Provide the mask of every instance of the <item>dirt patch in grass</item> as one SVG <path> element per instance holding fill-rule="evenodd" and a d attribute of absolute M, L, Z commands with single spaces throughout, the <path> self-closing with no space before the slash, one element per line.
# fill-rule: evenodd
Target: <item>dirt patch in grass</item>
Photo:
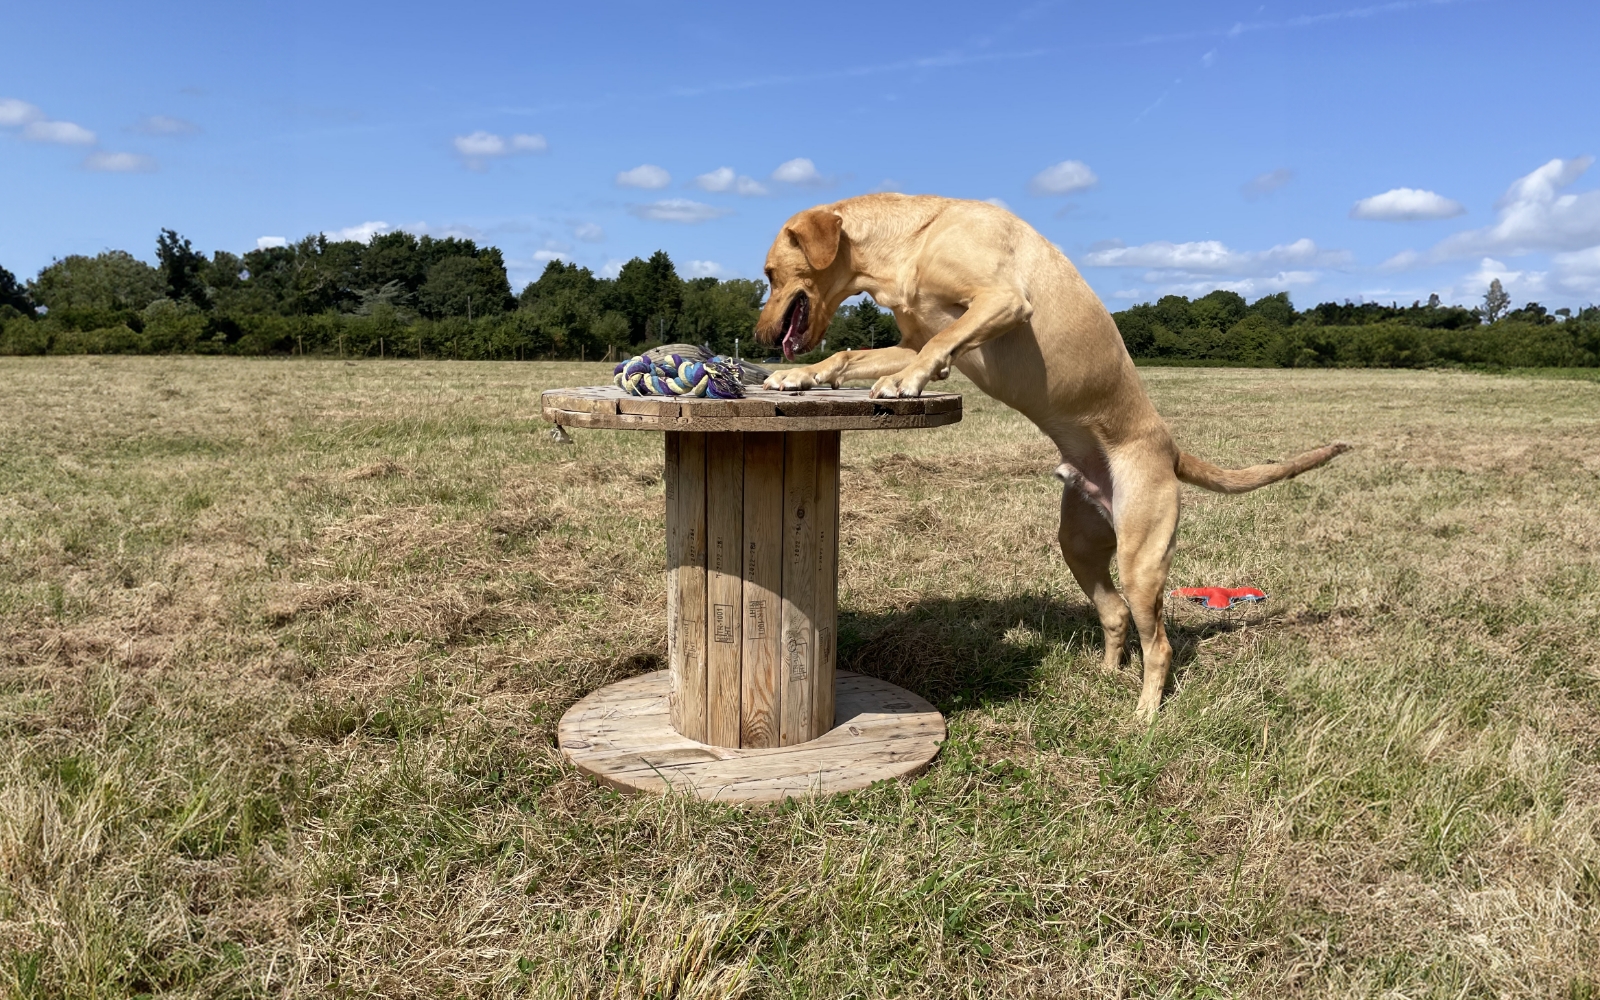
<path fill-rule="evenodd" d="M 752 996 L 1589 996 L 1600 988 L 1600 536 L 1593 514 L 1600 383 L 1452 373 L 1141 370 L 1185 449 L 1236 466 L 1347 438 L 1358 449 L 1312 475 L 1242 498 L 1188 492 L 1172 585 L 1260 585 L 1272 600 L 1230 616 L 1171 607 L 1177 680 L 1155 728 L 1134 725 L 1138 663 L 1105 669 L 1098 624 L 1056 552 L 1055 455 L 1035 428 L 964 384 L 966 419 L 937 431 L 846 434 L 843 451 L 840 664 L 913 687 L 948 713 L 951 739 L 923 777 L 761 811 L 619 795 L 594 787 L 563 763 L 553 741 L 559 715 L 587 691 L 662 666 L 665 634 L 660 436 L 580 430 L 563 446 L 537 418 L 540 389 L 604 381 L 597 365 L 62 358 L 0 360 L 0 801 L 0 983 L 8 995 Z"/>

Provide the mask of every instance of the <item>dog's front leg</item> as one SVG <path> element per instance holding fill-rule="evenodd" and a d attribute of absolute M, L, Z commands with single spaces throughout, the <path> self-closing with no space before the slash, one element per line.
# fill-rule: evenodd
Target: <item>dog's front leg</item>
<path fill-rule="evenodd" d="M 839 352 L 815 364 L 774 373 L 763 382 L 764 388 L 780 390 L 800 390 L 824 386 L 836 387 L 847 380 L 876 378 L 902 369 L 918 355 L 909 348 L 896 346 L 882 349 L 850 350 Z"/>
<path fill-rule="evenodd" d="M 929 340 L 916 355 L 915 359 L 901 370 L 878 379 L 871 392 L 873 398 L 918 397 L 928 382 L 948 378 L 953 359 L 1031 319 L 1032 306 L 1020 292 L 1012 289 L 997 289 L 979 293 L 972 298 L 964 314 Z"/>

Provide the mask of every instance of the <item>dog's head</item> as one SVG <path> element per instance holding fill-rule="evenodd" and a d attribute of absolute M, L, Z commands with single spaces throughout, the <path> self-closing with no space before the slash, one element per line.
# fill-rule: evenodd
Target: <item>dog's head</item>
<path fill-rule="evenodd" d="M 825 206 L 806 210 L 790 218 L 779 234 L 767 255 L 765 271 L 771 291 L 756 324 L 756 337 L 762 344 L 781 344 L 783 353 L 788 360 L 811 350 L 823 339 L 834 311 L 848 294 L 846 288 L 850 275 L 848 237 L 844 234 L 841 214 Z"/>

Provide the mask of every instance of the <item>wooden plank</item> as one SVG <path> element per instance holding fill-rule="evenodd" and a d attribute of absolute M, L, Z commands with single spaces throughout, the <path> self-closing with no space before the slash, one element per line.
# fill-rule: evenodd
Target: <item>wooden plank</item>
<path fill-rule="evenodd" d="M 641 397 L 627 396 L 615 401 L 616 412 L 620 414 L 630 414 L 651 415 L 676 419 L 681 411 L 678 397 Z"/>
<path fill-rule="evenodd" d="M 782 623 L 783 650 L 780 745 L 787 746 L 812 739 L 814 722 L 813 693 L 816 649 L 813 619 L 816 587 L 817 537 L 815 502 L 817 471 L 817 433 L 804 432 L 785 434 L 783 538 Z"/>
<path fill-rule="evenodd" d="M 779 415 L 790 417 L 869 416 L 875 411 L 875 401 L 863 398 L 814 398 L 805 393 L 797 393 L 775 403 Z"/>
<path fill-rule="evenodd" d="M 602 429 L 688 431 L 715 433 L 740 431 L 761 432 L 910 429 L 935 427 L 960 422 L 960 411 L 941 414 L 890 414 L 820 417 L 716 417 L 693 420 L 681 418 L 673 420 L 657 416 L 634 414 L 600 414 L 547 408 L 541 413 L 545 420 L 569 427 Z"/>
<path fill-rule="evenodd" d="M 685 419 L 695 420 L 707 417 L 729 417 L 772 416 L 776 415 L 776 407 L 771 400 L 749 398 L 726 400 L 705 398 L 698 399 L 682 408 L 682 414 Z"/>
<path fill-rule="evenodd" d="M 669 724 L 665 705 L 670 682 L 664 671 L 627 679 L 586 696 L 566 713 L 558 726 L 558 742 L 564 755 L 582 771 L 615 788 L 656 792 L 677 791 L 704 799 L 756 803 L 863 788 L 874 782 L 916 774 L 936 755 L 946 733 L 943 717 L 924 700 L 889 683 L 847 672 L 839 673 L 839 726 L 812 742 L 783 748 L 739 749 L 708 746 L 687 739 Z M 626 724 L 616 724 L 625 713 Z"/>
<path fill-rule="evenodd" d="M 784 435 L 773 433 L 744 433 L 744 490 L 742 630 L 741 748 L 777 746 L 780 736 L 781 686 L 780 682 L 781 612 L 784 495 L 783 491 Z"/>
<path fill-rule="evenodd" d="M 811 730 L 814 739 L 834 728 L 835 704 L 835 663 L 837 632 L 837 568 L 839 513 L 839 476 L 840 434 L 835 431 L 818 433 L 814 502 L 817 531 L 814 610 L 813 617 L 815 640 L 815 671 L 812 697 L 814 713 Z"/>
<path fill-rule="evenodd" d="M 744 471 L 743 434 L 707 434 L 707 676 L 707 742 L 722 747 L 739 747 L 740 741 L 742 635 L 743 489 Z"/>
<path fill-rule="evenodd" d="M 674 692 L 678 699 L 682 735 L 704 743 L 706 736 L 707 682 L 706 673 L 706 443 L 704 434 L 684 433 L 680 437 L 677 499 L 680 557 L 677 570 L 678 608 L 677 645 L 679 654 Z"/>
<path fill-rule="evenodd" d="M 549 390 L 542 394 L 543 407 L 595 413 L 615 413 L 618 402 L 617 398 L 600 397 L 568 390 Z"/>
<path fill-rule="evenodd" d="M 667 546 L 667 578 L 666 582 L 668 667 L 674 682 L 669 694 L 669 710 L 672 725 L 681 730 L 684 724 L 684 705 L 677 689 L 677 680 L 681 675 L 682 654 L 679 645 L 679 624 L 681 613 L 679 582 L 679 569 L 682 557 L 681 529 L 682 525 L 677 505 L 679 493 L 681 433 L 669 432 L 664 435 L 664 462 L 663 475 Z"/>

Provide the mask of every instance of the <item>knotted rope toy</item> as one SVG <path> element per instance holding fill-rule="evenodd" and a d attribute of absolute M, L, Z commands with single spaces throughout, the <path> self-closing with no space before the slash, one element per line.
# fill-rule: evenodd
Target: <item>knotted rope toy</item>
<path fill-rule="evenodd" d="M 619 363 L 614 370 L 615 385 L 634 395 L 701 396 L 723 399 L 744 398 L 741 362 L 719 355 L 703 360 L 687 359 L 676 353 L 663 358 L 652 358 L 644 354 Z"/>

